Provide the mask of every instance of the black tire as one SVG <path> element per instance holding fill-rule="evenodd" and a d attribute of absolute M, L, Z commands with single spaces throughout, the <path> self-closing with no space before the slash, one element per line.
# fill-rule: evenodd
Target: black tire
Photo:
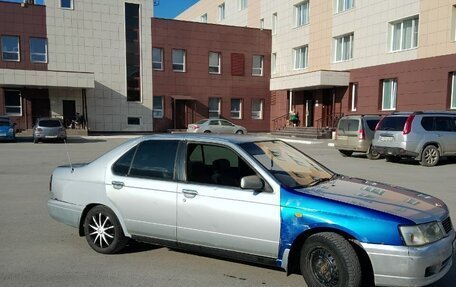
<path fill-rule="evenodd" d="M 360 263 L 356 252 L 347 240 L 338 234 L 330 232 L 324 232 L 310 236 L 305 242 L 301 250 L 300 265 L 301 273 L 308 286 L 315 287 L 357 287 L 361 286 L 362 273 Z"/>
<path fill-rule="evenodd" d="M 388 162 L 391 162 L 396 163 L 400 161 L 401 157 L 399 156 L 392 156 L 388 155 L 390 156 L 385 156 L 385 160 Z"/>
<path fill-rule="evenodd" d="M 423 150 L 421 155 L 421 159 L 420 163 L 422 166 L 431 167 L 437 165 L 440 159 L 440 153 L 438 147 L 437 147 L 433 145 L 427 145 Z"/>
<path fill-rule="evenodd" d="M 36 138 L 34 138 L 33 141 L 34 144 L 36 144 L 40 141 Z"/>
<path fill-rule="evenodd" d="M 339 150 L 340 154 L 344 157 L 350 157 L 353 153 L 353 151 L 343 150 Z"/>
<path fill-rule="evenodd" d="M 211 133 L 211 131 L 210 130 L 206 130 L 206 131 L 203 132 L 205 133 Z"/>
<path fill-rule="evenodd" d="M 236 131 L 236 135 L 237 134 L 241 135 L 245 133 L 241 130 L 237 130 L 239 131 Z"/>
<path fill-rule="evenodd" d="M 374 148 L 372 145 L 369 148 L 369 149 L 366 155 L 368 159 L 372 160 L 376 160 L 380 158 L 381 156 Z"/>
<path fill-rule="evenodd" d="M 124 235 L 122 228 L 115 214 L 108 208 L 101 205 L 99 205 L 92 208 L 86 215 L 84 223 L 84 231 L 86 239 L 91 248 L 100 253 L 105 254 L 111 254 L 119 252 L 127 244 L 128 240 Z"/>

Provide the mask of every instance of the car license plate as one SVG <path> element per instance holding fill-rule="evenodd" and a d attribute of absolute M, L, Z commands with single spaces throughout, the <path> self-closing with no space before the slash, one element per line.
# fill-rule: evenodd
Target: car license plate
<path fill-rule="evenodd" d="M 381 141 L 393 141 L 394 138 L 392 137 L 388 137 L 380 136 L 379 139 Z"/>
<path fill-rule="evenodd" d="M 53 139 L 58 137 L 56 136 L 45 136 L 45 138 L 50 138 Z"/>

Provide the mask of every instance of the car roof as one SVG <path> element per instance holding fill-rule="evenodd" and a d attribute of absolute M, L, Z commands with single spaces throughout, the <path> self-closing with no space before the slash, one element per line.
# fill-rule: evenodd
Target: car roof
<path fill-rule="evenodd" d="M 214 134 L 206 134 L 184 133 L 176 133 L 172 134 L 160 134 L 148 135 L 141 138 L 148 139 L 168 139 L 195 141 L 205 141 L 212 142 L 225 143 L 240 144 L 250 142 L 266 141 L 277 140 L 271 137 L 259 136 L 244 135 Z"/>

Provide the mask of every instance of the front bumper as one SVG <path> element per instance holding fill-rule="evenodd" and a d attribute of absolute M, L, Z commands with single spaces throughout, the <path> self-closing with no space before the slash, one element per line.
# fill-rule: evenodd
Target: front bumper
<path fill-rule="evenodd" d="M 65 202 L 53 199 L 49 199 L 47 204 L 48 210 L 49 215 L 54 219 L 58 221 L 73 227 L 79 228 L 79 224 L 80 220 L 83 210 L 82 206 L 80 206 Z"/>
<path fill-rule="evenodd" d="M 366 251 L 371 261 L 375 277 L 375 284 L 379 286 L 423 286 L 431 284 L 440 279 L 448 272 L 451 267 L 452 263 L 453 250 L 456 248 L 455 243 L 455 232 L 453 230 L 448 236 L 432 244 L 421 247 L 395 246 L 361 243 L 361 244 Z"/>

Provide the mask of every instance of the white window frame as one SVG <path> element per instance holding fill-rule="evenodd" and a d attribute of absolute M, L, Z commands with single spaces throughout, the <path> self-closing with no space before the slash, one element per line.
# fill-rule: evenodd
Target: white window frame
<path fill-rule="evenodd" d="M 340 13 L 354 8 L 355 4 L 355 0 L 334 0 L 335 10 L 334 8 L 335 13 Z"/>
<path fill-rule="evenodd" d="M 396 110 L 397 94 L 397 79 L 384 79 L 382 82 L 382 111 L 392 111 Z M 389 95 L 386 95 L 385 92 L 386 83 L 388 83 L 390 82 L 392 83 L 391 90 Z M 388 107 L 385 106 L 385 99 L 387 96 L 390 97 L 390 106 Z"/>
<path fill-rule="evenodd" d="M 162 96 L 154 96 L 153 103 L 153 118 L 163 118 L 164 116 L 164 97 Z M 161 100 L 161 108 L 156 108 L 154 104 L 155 104 L 155 100 L 156 98 L 160 98 Z"/>
<path fill-rule="evenodd" d="M 294 23 L 295 27 L 300 27 L 309 24 L 309 1 L 307 0 L 294 5 Z"/>
<path fill-rule="evenodd" d="M 1 43 L 2 61 L 13 62 L 20 62 L 21 58 L 20 51 L 20 37 L 16 35 L 2 35 L 1 38 Z M 4 50 L 4 48 L 3 44 L 4 38 L 16 38 L 17 40 L 17 51 L 11 50 Z M 3 56 L 4 53 L 17 54 L 17 59 L 5 59 Z"/>
<path fill-rule="evenodd" d="M 186 72 L 186 50 L 184 49 L 172 49 L 172 67 L 174 72 Z M 175 51 L 176 53 L 178 51 L 182 51 L 183 53 L 182 62 L 175 62 L 174 55 Z M 174 66 L 176 65 L 181 65 L 182 67 L 182 69 L 176 69 Z"/>
<path fill-rule="evenodd" d="M 452 81 L 451 92 L 451 96 L 450 109 L 456 109 L 456 72 L 453 72 L 452 75 Z"/>
<path fill-rule="evenodd" d="M 208 118 L 213 119 L 219 119 L 221 114 L 221 98 L 217 97 L 210 97 L 208 103 Z M 211 111 L 210 106 L 210 102 L 213 101 L 217 101 L 217 106 L 218 108 L 216 110 L 212 109 Z M 211 117 L 211 113 L 216 113 L 217 115 L 216 117 L 212 116 Z"/>
<path fill-rule="evenodd" d="M 233 119 L 242 119 L 242 99 L 238 98 L 235 98 L 231 99 L 231 106 L 230 117 Z M 237 110 L 233 109 L 233 101 L 239 101 L 239 110 Z M 233 114 L 237 114 L 237 116 L 233 116 Z"/>
<path fill-rule="evenodd" d="M 272 14 L 272 35 L 276 35 L 277 34 L 278 24 L 278 16 L 277 12 L 276 12 Z"/>
<path fill-rule="evenodd" d="M 15 89 L 9 90 L 11 89 L 5 89 L 4 92 L 4 99 L 3 99 L 5 104 L 4 107 L 5 115 L 10 116 L 22 116 L 22 96 L 20 91 L 18 90 L 13 90 Z M 6 92 L 8 91 L 13 92 L 13 91 L 18 93 L 19 95 L 19 100 L 20 105 L 18 106 L 7 106 L 6 103 Z M 19 108 L 19 113 L 13 113 L 7 112 L 7 108 Z"/>
<path fill-rule="evenodd" d="M 264 99 L 252 99 L 251 117 L 252 119 L 256 119 L 259 120 L 263 119 Z M 255 101 L 259 101 L 260 106 L 260 110 L 254 110 L 254 106 Z"/>
<path fill-rule="evenodd" d="M 340 36 L 334 38 L 334 62 L 341 62 L 348 61 L 353 59 L 353 51 L 354 37 L 354 33 L 351 33 Z M 346 46 L 345 44 L 348 40 L 348 45 L 349 52 L 347 55 L 345 50 Z M 339 52 L 340 49 L 340 54 Z"/>
<path fill-rule="evenodd" d="M 272 53 L 271 58 L 271 74 L 276 74 L 277 72 L 277 53 Z"/>
<path fill-rule="evenodd" d="M 70 7 L 63 7 L 62 4 L 62 0 L 60 0 L 59 3 L 59 5 L 61 9 L 72 10 L 74 9 L 74 0 L 69 0 L 70 2 Z"/>
<path fill-rule="evenodd" d="M 153 47 L 152 56 L 152 62 L 153 70 L 162 71 L 164 70 L 163 65 L 163 59 L 164 49 L 159 47 Z M 160 61 L 156 61 L 154 58 L 154 52 L 153 54 L 154 49 L 159 50 L 160 52 Z M 159 64 L 160 66 L 160 68 L 156 68 L 155 69 L 154 64 Z"/>
<path fill-rule="evenodd" d="M 390 51 L 393 52 L 404 51 L 418 48 L 419 26 L 419 16 L 417 15 L 415 16 L 403 19 L 390 23 Z M 404 36 L 404 24 L 409 21 L 412 21 L 412 30 L 410 39 L 411 43 L 410 42 L 410 47 L 406 48 L 407 43 L 405 43 Z M 395 43 L 395 39 L 396 33 L 395 26 L 400 24 L 400 34 L 396 37 L 399 37 L 399 47 L 394 47 Z"/>
<path fill-rule="evenodd" d="M 264 56 L 262 55 L 253 55 L 252 60 L 252 76 L 263 76 L 264 58 Z M 260 65 L 259 67 L 255 67 L 254 65 L 255 63 L 255 59 L 258 58 L 260 59 Z"/>
<path fill-rule="evenodd" d="M 358 83 L 351 83 L 350 98 L 351 96 L 351 110 L 352 112 L 356 112 L 357 110 L 357 103 L 358 87 Z"/>
<path fill-rule="evenodd" d="M 218 7 L 218 21 L 221 22 L 225 20 L 226 14 L 225 16 L 226 11 L 225 6 L 225 2 L 221 4 Z"/>
<path fill-rule="evenodd" d="M 48 51 L 48 47 L 47 40 L 46 38 L 32 37 L 30 39 L 29 37 L 30 55 L 30 61 L 33 63 L 47 63 L 48 61 L 48 55 L 47 57 Z M 44 45 L 45 51 L 44 53 L 36 53 L 38 52 L 33 53 L 32 50 L 32 44 L 33 40 L 44 40 L 45 46 Z M 43 61 L 39 61 L 33 60 L 33 55 L 35 55 L 44 56 L 45 60 Z"/>
<path fill-rule="evenodd" d="M 302 70 L 307 68 L 308 66 L 308 45 L 304 45 L 299 47 L 293 48 L 293 69 L 296 70 Z M 305 59 L 303 63 L 302 62 L 301 59 Z M 301 66 L 301 62 L 302 64 L 304 65 L 302 66 Z"/>
<path fill-rule="evenodd" d="M 208 21 L 208 14 L 206 13 L 202 15 L 201 14 L 200 21 L 202 23 L 207 23 Z"/>
<path fill-rule="evenodd" d="M 221 53 L 219 52 L 209 52 L 208 60 L 209 62 L 209 74 L 221 74 Z M 211 65 L 211 55 L 217 55 L 218 62 L 217 65 Z M 213 69 L 218 69 L 215 71 L 211 71 L 211 67 Z"/>
<path fill-rule="evenodd" d="M 238 10 L 240 11 L 246 9 L 248 5 L 248 0 L 238 0 Z"/>

